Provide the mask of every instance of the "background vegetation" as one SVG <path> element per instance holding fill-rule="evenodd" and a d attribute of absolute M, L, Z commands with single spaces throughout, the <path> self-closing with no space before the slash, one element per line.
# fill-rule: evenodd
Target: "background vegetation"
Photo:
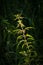
<path fill-rule="evenodd" d="M 0 65 L 43 65 L 43 0 L 0 0 Z"/>

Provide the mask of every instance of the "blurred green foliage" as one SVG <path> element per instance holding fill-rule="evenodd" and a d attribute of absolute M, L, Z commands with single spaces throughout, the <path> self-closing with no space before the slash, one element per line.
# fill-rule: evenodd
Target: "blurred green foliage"
<path fill-rule="evenodd" d="M 42 1 L 38 0 L 0 0 L 0 65 L 43 65 L 43 1 L 41 0 Z"/>

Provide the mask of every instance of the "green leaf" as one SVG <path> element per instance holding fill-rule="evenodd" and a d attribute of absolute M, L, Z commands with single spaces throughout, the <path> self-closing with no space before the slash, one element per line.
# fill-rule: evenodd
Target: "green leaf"
<path fill-rule="evenodd" d="M 22 50 L 26 45 L 26 48 L 28 48 L 28 43 L 24 43 L 22 46 Z"/>
<path fill-rule="evenodd" d="M 32 37 L 31 38 L 27 38 L 28 43 L 29 42 L 32 42 L 36 40 Z"/>
<path fill-rule="evenodd" d="M 17 37 L 17 42 L 19 39 L 23 39 L 23 35 L 21 35 Z"/>
<path fill-rule="evenodd" d="M 20 29 L 15 29 L 17 30 L 12 30 L 13 33 L 20 31 Z"/>
<path fill-rule="evenodd" d="M 29 34 L 26 34 L 26 38 L 27 37 L 33 38 L 33 36 Z"/>
<path fill-rule="evenodd" d="M 35 29 L 34 28 L 34 27 L 26 27 L 25 30 Z"/>
<path fill-rule="evenodd" d="M 24 43 L 24 40 L 20 40 L 22 41 L 18 42 L 17 49 L 18 49 L 20 44 Z"/>
<path fill-rule="evenodd" d="M 19 52 L 19 53 L 25 56 L 27 56 L 27 55 L 26 51 L 23 51 Z"/>
<path fill-rule="evenodd" d="M 9 26 L 10 22 L 9 24 L 8 20 L 2 20 L 4 24 L 8 24 Z"/>

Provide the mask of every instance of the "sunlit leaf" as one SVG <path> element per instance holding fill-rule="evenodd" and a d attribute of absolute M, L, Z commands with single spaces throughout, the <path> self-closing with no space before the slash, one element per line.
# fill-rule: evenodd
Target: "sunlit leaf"
<path fill-rule="evenodd" d="M 34 27 L 26 27 L 25 30 L 35 29 L 34 28 Z"/>
<path fill-rule="evenodd" d="M 33 36 L 29 34 L 26 34 L 26 38 L 27 37 L 33 38 Z"/>
<path fill-rule="evenodd" d="M 27 38 L 27 41 L 30 42 L 35 41 L 35 40 L 32 36 L 31 38 Z"/>
<path fill-rule="evenodd" d="M 27 56 L 27 55 L 26 51 L 23 51 L 19 52 L 19 53 L 25 56 Z"/>
<path fill-rule="evenodd" d="M 22 39 L 23 39 L 23 35 L 21 35 L 17 37 L 17 40 Z"/>
<path fill-rule="evenodd" d="M 20 19 L 21 19 L 25 18 L 20 15 L 22 14 L 17 14 L 13 16 L 17 17 L 15 19 L 15 20 Z"/>

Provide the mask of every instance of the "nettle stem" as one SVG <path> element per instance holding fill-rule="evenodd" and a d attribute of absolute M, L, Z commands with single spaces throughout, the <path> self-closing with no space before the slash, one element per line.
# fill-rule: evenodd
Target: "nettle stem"
<path fill-rule="evenodd" d="M 25 43 L 24 43 L 29 50 L 28 45 L 28 44 L 25 33 L 26 33 L 25 29 L 24 28 L 25 25 L 23 24 L 21 19 L 18 19 L 18 21 L 20 28 L 21 28 L 23 37 L 25 41 Z"/>

